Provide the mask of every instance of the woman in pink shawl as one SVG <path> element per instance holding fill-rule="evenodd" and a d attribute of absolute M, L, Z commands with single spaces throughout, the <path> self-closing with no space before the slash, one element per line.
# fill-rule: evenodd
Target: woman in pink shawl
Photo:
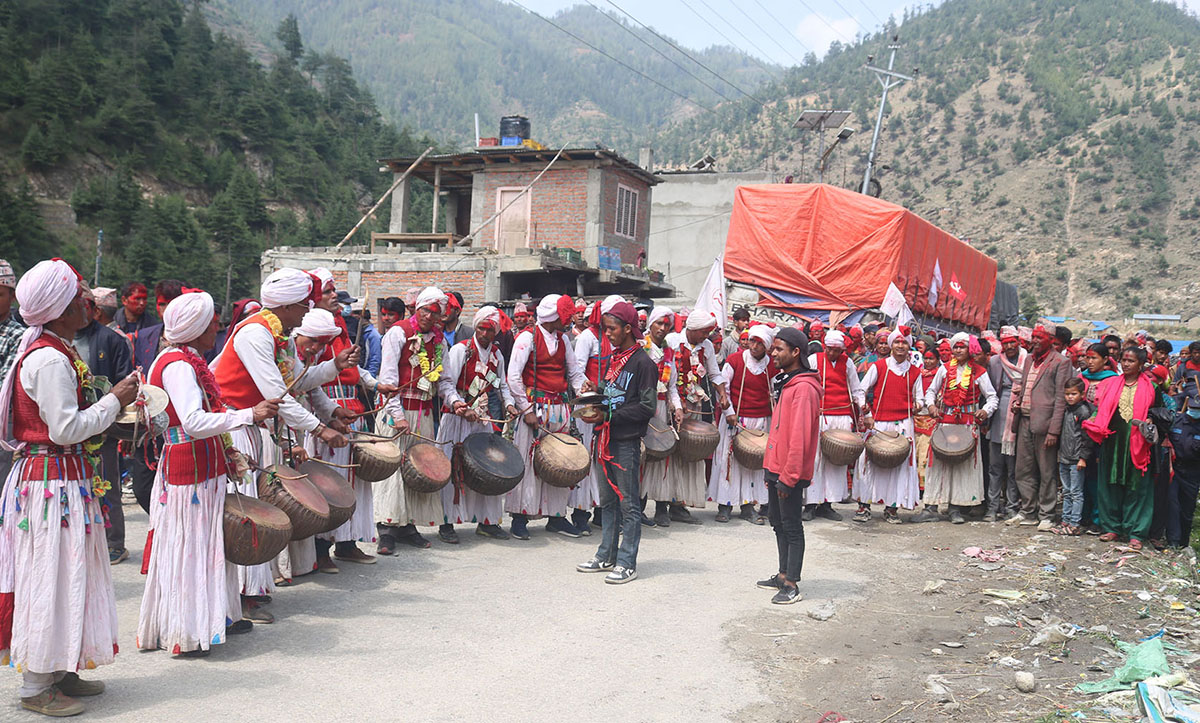
<path fill-rule="evenodd" d="M 1154 503 L 1154 475 L 1151 466 L 1151 444 L 1141 430 L 1153 424 L 1148 420 L 1150 408 L 1163 405 L 1161 393 L 1143 370 L 1148 356 L 1143 348 L 1125 349 L 1120 358 L 1121 374 L 1109 377 L 1100 382 L 1097 397 L 1097 415 L 1083 423 L 1084 431 L 1099 446 L 1098 513 L 1102 541 L 1128 538 L 1132 549 L 1140 549 L 1150 530 Z"/>

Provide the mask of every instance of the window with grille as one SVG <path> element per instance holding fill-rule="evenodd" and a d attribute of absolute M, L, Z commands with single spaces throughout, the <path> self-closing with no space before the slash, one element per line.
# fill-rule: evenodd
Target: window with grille
<path fill-rule="evenodd" d="M 633 239 L 636 233 L 636 225 L 638 201 L 639 195 L 637 191 L 623 185 L 618 185 L 615 232 L 617 235 Z"/>

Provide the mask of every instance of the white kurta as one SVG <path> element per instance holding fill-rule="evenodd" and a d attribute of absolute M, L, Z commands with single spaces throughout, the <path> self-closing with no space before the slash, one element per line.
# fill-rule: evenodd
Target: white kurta
<path fill-rule="evenodd" d="M 576 419 L 576 427 L 585 446 L 591 455 L 592 465 L 588 475 L 569 491 L 568 506 L 573 509 L 589 510 L 599 505 L 599 482 L 604 479 L 604 472 L 593 447 L 594 435 L 594 428 L 592 424 Z M 594 331 L 589 327 L 575 339 L 573 352 L 578 367 L 586 372 L 586 366 L 590 357 L 600 355 L 600 343 Z"/>
<path fill-rule="evenodd" d="M 732 454 L 732 442 L 738 430 L 727 423 L 724 416 L 731 410 L 722 410 L 718 416 L 719 443 L 714 453 L 707 494 L 708 499 L 720 505 L 735 506 L 752 503 L 764 503 L 768 501 L 764 478 L 766 472 L 761 468 L 756 470 L 743 467 Z M 766 374 L 769 357 L 765 356 L 760 360 L 756 360 L 747 352 L 744 356 L 748 375 L 759 376 Z M 750 417 L 738 416 L 738 423 L 749 429 L 767 431 L 770 426 L 770 417 Z M 722 378 L 728 391 L 734 377 L 734 369 L 727 363 L 722 366 Z"/>
<path fill-rule="evenodd" d="M 805 490 L 806 503 L 813 504 L 840 502 L 846 498 L 848 488 L 847 465 L 833 465 L 828 462 L 818 446 L 811 486 Z M 865 396 L 855 367 L 848 355 L 843 352 L 837 363 L 845 365 L 848 391 L 851 400 L 861 406 Z M 852 430 L 854 426 L 852 416 L 848 414 L 838 415 L 821 414 L 818 420 L 820 433 L 830 430 Z M 819 371 L 821 367 L 816 354 L 809 356 L 809 367 Z"/>
<path fill-rule="evenodd" d="M 677 455 L 673 455 L 669 462 L 667 471 L 668 483 L 671 494 L 670 501 L 691 507 L 702 508 L 706 506 L 708 481 L 705 474 L 705 461 L 683 462 Z M 711 341 L 707 338 L 694 347 L 687 342 L 686 332 L 677 332 L 667 336 L 666 343 L 679 353 L 692 354 L 699 349 L 704 350 L 704 374 L 714 386 L 723 385 L 724 381 L 716 364 L 716 357 Z M 699 410 L 699 403 L 694 400 L 688 400 L 692 409 Z M 712 406 L 717 407 L 715 398 Z M 699 417 L 697 412 L 690 416 Z M 676 361 L 676 371 L 680 368 Z"/>
<path fill-rule="evenodd" d="M 225 642 L 225 626 L 241 617 L 237 569 L 225 560 L 223 526 L 226 475 L 222 474 L 190 485 L 167 484 L 166 456 L 161 457 L 151 498 L 150 529 L 153 536 L 136 640 L 138 649 L 164 649 L 178 654 Z M 185 433 L 194 440 L 210 438 L 253 423 L 253 409 L 214 413 L 205 409 L 204 395 L 192 366 L 180 360 L 164 368 L 161 379 Z"/>
<path fill-rule="evenodd" d="M 353 468 L 330 467 L 344 476 L 354 491 L 356 503 L 352 517 L 333 531 L 319 534 L 319 538 L 336 542 L 374 542 L 376 538 L 374 516 L 372 483 L 358 478 Z M 311 456 L 339 465 L 349 465 L 352 457 L 351 445 L 335 449 L 330 447 L 318 438 L 310 434 L 305 441 L 305 449 Z M 315 395 L 310 393 L 310 403 L 325 407 L 319 410 L 314 407 L 320 417 L 327 422 L 332 419 L 337 403 L 326 395 L 327 407 Z M 368 398 L 372 398 L 378 383 L 366 370 L 359 368 L 360 384 L 368 394 Z M 361 417 L 348 424 L 350 431 L 365 431 L 367 426 L 365 417 Z"/>
<path fill-rule="evenodd" d="M 930 505 L 942 505 L 973 506 L 984 502 L 985 472 L 982 466 L 980 456 L 981 440 L 977 439 L 972 459 L 951 464 L 939 459 L 931 448 L 926 475 L 924 503 Z M 999 404 L 997 395 L 985 370 L 973 380 L 979 395 L 984 401 L 982 409 L 989 416 L 994 413 Z M 943 365 L 935 376 L 926 399 L 928 405 L 936 400 L 941 407 L 941 398 L 945 391 L 948 367 Z"/>
<path fill-rule="evenodd" d="M 507 494 L 505 500 L 505 511 L 511 514 L 523 514 L 532 517 L 560 517 L 566 514 L 570 490 L 546 485 L 536 476 L 532 459 L 533 440 L 539 432 L 518 418 L 513 442 L 526 460 L 525 474 L 518 486 Z M 524 371 L 534 351 L 534 333 L 542 334 L 550 355 L 558 352 L 558 336 L 550 333 L 539 323 L 532 329 L 520 333 L 514 341 L 507 377 L 508 389 L 522 415 L 532 406 L 543 426 L 551 432 L 568 432 L 570 427 L 570 408 L 560 402 L 548 403 L 545 399 L 533 400 L 522 379 Z M 578 364 L 574 354 L 567 352 L 565 361 L 568 384 L 578 392 L 585 379 L 584 371 Z"/>
<path fill-rule="evenodd" d="M 641 468 L 641 491 L 648 500 L 667 502 L 673 497 L 668 474 L 670 457 L 659 460 L 646 459 Z M 658 399 L 655 416 L 650 423 L 660 430 L 673 424 L 671 410 L 681 408 L 677 384 L 677 374 L 673 361 L 668 363 L 669 377 L 666 381 L 658 380 Z M 652 360 L 658 365 L 666 351 L 651 342 L 648 337 L 643 347 Z"/>
<path fill-rule="evenodd" d="M 45 459 L 17 456 L 5 484 L 3 495 L 3 540 L 0 544 L 0 592 L 13 592 L 14 603 L 11 650 L 0 656 L 20 672 L 49 673 L 87 669 L 113 662 L 118 647 L 117 617 L 100 496 L 91 492 L 90 479 L 75 478 L 22 481 L 27 466 L 43 464 Z M 115 396 L 106 395 L 86 410 L 79 410 L 77 398 L 78 377 L 70 359 L 56 349 L 40 348 L 25 356 L 18 382 L 39 407 L 40 418 L 48 425 L 50 439 L 59 446 L 76 446 L 109 428 L 121 407 Z"/>
<path fill-rule="evenodd" d="M 896 506 L 911 509 L 916 507 L 920 498 L 920 489 L 915 460 L 914 431 L 911 413 L 906 419 L 897 421 L 874 421 L 875 431 L 890 431 L 899 432 L 909 440 L 909 455 L 906 461 L 891 469 L 885 469 L 871 464 L 866 453 L 860 456 L 857 467 L 856 480 L 862 480 L 862 484 L 855 487 L 855 500 L 865 504 L 880 503 L 890 507 Z M 876 366 L 871 364 L 862 378 L 862 391 L 874 388 L 876 380 Z M 890 355 L 886 361 L 887 368 L 895 374 L 905 375 L 911 363 L 907 361 L 897 364 Z M 915 402 L 925 399 L 919 375 L 909 393 Z"/>

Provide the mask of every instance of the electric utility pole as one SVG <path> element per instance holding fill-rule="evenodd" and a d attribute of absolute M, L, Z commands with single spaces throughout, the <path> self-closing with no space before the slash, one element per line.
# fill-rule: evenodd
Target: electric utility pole
<path fill-rule="evenodd" d="M 861 189 L 861 194 L 868 195 L 869 185 L 875 160 L 878 140 L 889 91 L 907 81 L 912 81 L 913 77 L 893 71 L 896 52 L 900 46 L 898 42 L 898 35 L 892 35 L 892 42 L 888 47 L 890 54 L 887 69 L 880 68 L 872 65 L 873 57 L 868 55 L 868 63 L 865 67 L 875 73 L 882 87 L 882 95 L 872 139 Z"/>

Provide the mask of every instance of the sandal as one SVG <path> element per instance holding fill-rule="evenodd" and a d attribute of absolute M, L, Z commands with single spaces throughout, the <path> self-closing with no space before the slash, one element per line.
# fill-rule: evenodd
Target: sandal
<path fill-rule="evenodd" d="M 1076 525 L 1068 525 L 1064 523 L 1063 527 L 1064 531 L 1063 534 L 1069 536 L 1079 536 L 1082 534 L 1082 530 L 1080 526 Z"/>
<path fill-rule="evenodd" d="M 1052 527 L 1049 531 L 1051 534 L 1062 536 L 1071 534 L 1067 531 L 1071 528 L 1065 523 L 1060 523 Z"/>
<path fill-rule="evenodd" d="M 1117 540 L 1118 536 L 1116 533 L 1110 532 L 1106 532 L 1101 534 L 1098 539 L 1103 542 L 1111 542 Z"/>
<path fill-rule="evenodd" d="M 1131 538 L 1129 542 L 1129 548 L 1135 551 L 1140 551 L 1143 547 L 1143 543 L 1139 540 L 1135 538 Z"/>

